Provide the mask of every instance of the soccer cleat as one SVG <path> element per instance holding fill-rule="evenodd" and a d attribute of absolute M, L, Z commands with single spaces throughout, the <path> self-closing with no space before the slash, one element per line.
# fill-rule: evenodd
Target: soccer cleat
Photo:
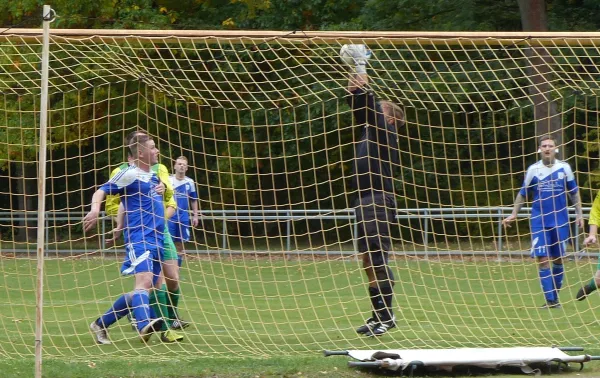
<path fill-rule="evenodd" d="M 179 334 L 171 329 L 169 329 L 161 334 L 161 341 L 165 343 L 170 343 L 182 341 L 185 337 L 183 335 Z"/>
<path fill-rule="evenodd" d="M 93 321 L 90 325 L 90 329 L 93 334 L 94 334 L 96 342 L 99 344 L 107 345 L 112 344 L 108 337 L 107 330 L 104 328 L 99 326 L 96 322 L 97 321 Z"/>
<path fill-rule="evenodd" d="M 562 307 L 558 300 L 554 301 L 547 301 L 542 307 L 541 305 L 541 309 L 550 309 L 548 308 L 558 309 L 562 308 Z"/>
<path fill-rule="evenodd" d="M 190 326 L 190 323 L 186 321 L 179 319 L 175 319 L 172 323 L 170 327 L 170 329 L 175 330 L 182 330 Z"/>
<path fill-rule="evenodd" d="M 586 286 L 581 287 L 577 293 L 576 295 L 576 299 L 579 301 L 581 301 L 587 298 L 587 296 L 597 289 L 596 288 L 595 286 L 590 287 L 589 285 L 584 285 Z"/>
<path fill-rule="evenodd" d="M 162 318 L 156 318 L 158 319 L 154 319 L 150 320 L 148 324 L 139 331 L 139 332 L 142 342 L 146 342 L 149 340 L 153 333 L 160 332 L 161 329 L 164 322 Z"/>
<path fill-rule="evenodd" d="M 137 331 L 137 326 L 136 321 L 131 314 L 132 313 L 128 313 L 127 315 L 127 319 L 130 324 L 131 328 L 133 331 Z"/>
<path fill-rule="evenodd" d="M 375 337 L 380 336 L 386 333 L 391 329 L 396 327 L 395 319 L 395 315 L 391 320 L 387 321 L 384 321 L 378 324 L 370 331 L 366 333 L 365 332 L 365 336 L 370 337 Z"/>
<path fill-rule="evenodd" d="M 361 326 L 356 329 L 357 334 L 366 334 L 371 332 L 375 327 L 379 325 L 379 322 L 377 322 L 376 318 L 371 317 L 366 320 L 364 325 Z"/>

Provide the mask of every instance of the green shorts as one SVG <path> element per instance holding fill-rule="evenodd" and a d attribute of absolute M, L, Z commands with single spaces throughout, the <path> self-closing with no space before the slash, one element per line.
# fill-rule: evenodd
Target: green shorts
<path fill-rule="evenodd" d="M 164 236 L 163 234 L 164 244 L 164 261 L 173 260 L 178 260 L 178 256 L 176 248 L 167 227 L 165 227 Z"/>

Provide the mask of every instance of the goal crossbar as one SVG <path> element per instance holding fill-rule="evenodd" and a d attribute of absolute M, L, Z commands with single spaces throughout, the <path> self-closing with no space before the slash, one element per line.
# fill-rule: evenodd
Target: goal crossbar
<path fill-rule="evenodd" d="M 526 40 L 533 45 L 541 45 L 564 46 L 574 44 L 595 46 L 600 44 L 600 32 L 451 32 L 401 31 L 397 32 L 375 31 L 299 31 L 233 30 L 141 30 L 119 29 L 51 29 L 51 36 L 77 39 L 100 40 L 104 38 L 124 39 L 131 38 L 139 38 L 149 41 L 164 41 L 170 38 L 179 39 L 198 39 L 219 40 L 236 39 L 252 41 L 263 41 L 267 39 L 276 39 L 285 42 L 293 43 L 300 40 L 311 40 L 314 44 L 321 40 L 334 40 L 340 43 L 363 41 L 386 41 L 386 43 L 404 43 L 408 44 L 433 43 L 476 45 L 510 44 Z M 12 28 L 0 35 L 0 40 L 8 37 L 37 38 L 42 37 L 42 29 L 28 28 Z"/>

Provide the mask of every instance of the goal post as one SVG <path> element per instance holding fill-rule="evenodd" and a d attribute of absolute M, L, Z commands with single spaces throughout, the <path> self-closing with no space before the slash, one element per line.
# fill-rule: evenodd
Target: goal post
<path fill-rule="evenodd" d="M 559 309 L 539 309 L 544 300 L 535 260 L 530 258 L 531 240 L 527 206 L 512 229 L 501 227 L 529 166 L 541 158 L 537 152 L 539 131 L 553 132 L 560 142 L 558 157 L 572 166 L 587 216 L 598 189 L 598 69 L 600 57 L 596 33 L 454 33 L 52 30 L 49 39 L 48 134 L 41 134 L 38 121 L 44 111 L 41 78 L 42 30 L 12 29 L 0 34 L 0 298 L 0 324 L 7 334 L 0 339 L 0 355 L 6 358 L 29 358 L 35 354 L 37 244 L 31 230 L 42 233 L 44 271 L 43 312 L 43 357 L 84 360 L 100 353 L 107 358 L 132 358 L 153 353 L 158 359 L 224 356 L 263 356 L 315 354 L 324 349 L 399 348 L 431 348 L 577 345 L 598 353 L 594 322 L 600 299 L 592 294 L 586 301 L 575 301 L 575 292 L 592 278 L 597 266 L 597 246 L 582 250 L 583 230 L 572 223 Z M 146 130 L 160 150 L 160 162 L 172 171 L 177 157 L 185 156 L 198 194 L 199 222 L 186 245 L 181 272 L 180 315 L 191 323 L 181 344 L 142 345 L 124 318 L 108 330 L 112 345 L 96 345 L 87 328 L 119 295 L 132 289 L 132 278 L 121 277 L 118 270 L 125 255 L 122 241 L 112 248 L 105 245 L 113 222 L 104 216 L 93 233 L 84 234 L 81 226 L 93 193 L 127 157 L 123 140 L 135 129 Z M 361 132 L 347 103 L 348 71 L 337 55 L 345 43 L 365 44 L 374 52 L 368 66 L 371 90 L 380 98 L 403 104 L 407 124 L 397 133 L 400 150 L 393 178 L 397 210 L 392 230 L 391 267 L 396 277 L 395 310 L 399 326 L 374 342 L 354 332 L 371 314 L 367 283 L 356 248 L 355 191 L 352 186 L 355 148 Z M 37 190 L 36 165 L 47 168 L 46 193 Z M 33 211 L 39 203 L 45 209 L 44 218 Z M 48 153 L 37 156 L 46 140 Z"/>

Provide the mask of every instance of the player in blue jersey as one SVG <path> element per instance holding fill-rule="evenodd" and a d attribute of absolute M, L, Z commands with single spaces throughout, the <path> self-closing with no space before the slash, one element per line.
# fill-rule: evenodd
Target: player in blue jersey
<path fill-rule="evenodd" d="M 184 328 L 190 324 L 178 318 L 176 311 L 180 296 L 178 267 L 177 262 L 178 258 L 176 248 L 166 227 L 163 236 L 164 251 L 162 265 L 162 274 L 156 287 L 160 289 L 150 291 L 150 306 L 156 315 L 162 315 L 165 321 L 162 328 L 161 341 L 166 342 L 174 342 L 183 340 L 183 336 L 173 330 Z M 170 218 L 176 211 L 176 203 L 168 169 L 163 165 L 159 163 L 152 166 L 151 170 L 156 174 L 161 182 L 163 199 L 165 206 L 165 218 Z M 119 195 L 108 195 L 106 199 L 106 213 L 116 217 L 117 224 L 124 223 L 118 221 L 125 214 Z M 110 173 L 111 178 L 126 168 L 131 164 L 133 157 L 128 152 L 128 163 L 122 164 Z M 118 240 L 122 231 L 127 232 L 126 228 L 117 227 L 113 232 L 113 237 L 105 242 L 109 245 Z M 129 146 L 130 142 L 135 135 L 146 135 L 140 131 L 134 131 L 127 136 L 125 145 Z M 128 314 L 133 330 L 137 329 L 134 319 Z"/>
<path fill-rule="evenodd" d="M 390 225 L 396 223 L 396 202 L 394 192 L 394 166 L 399 165 L 398 129 L 404 125 L 404 114 L 399 105 L 389 101 L 378 101 L 368 85 L 369 78 L 366 72 L 366 64 L 370 54 L 365 45 L 348 45 L 355 62 L 354 72 L 348 80 L 348 104 L 352 108 L 355 123 L 361 130 L 360 140 L 357 141 L 353 168 L 352 185 L 357 195 L 355 211 L 358 225 L 357 245 L 363 261 L 363 265 L 368 281 L 368 291 L 372 308 L 371 317 L 362 325 L 356 329 L 357 333 L 370 337 L 381 336 L 396 326 L 393 308 L 393 299 L 394 275 L 389 265 L 389 252 L 391 248 L 391 238 Z"/>
<path fill-rule="evenodd" d="M 562 286 L 564 274 L 563 259 L 570 234 L 567 197 L 569 197 L 576 210 L 576 221 L 582 229 L 584 225 L 582 209 L 578 189 L 574 175 L 569 164 L 556 158 L 557 149 L 555 140 L 549 134 L 540 138 L 539 149 L 542 159 L 528 168 L 524 182 L 515 200 L 512 214 L 503 220 L 503 224 L 508 227 L 517 217 L 519 211 L 528 197 L 532 203 L 530 220 L 532 243 L 531 256 L 537 258 L 541 285 L 546 301 L 542 308 L 561 308 L 558 294 Z"/>
<path fill-rule="evenodd" d="M 176 159 L 174 167 L 175 174 L 170 176 L 177 203 L 177 209 L 176 213 L 168 222 L 169 231 L 177 248 L 178 253 L 182 253 L 184 249 L 184 243 L 190 240 L 191 233 L 190 226 L 194 227 L 198 227 L 198 197 L 194 180 L 186 176 L 188 168 L 188 161 L 185 156 L 181 156 Z M 191 205 L 192 213 L 191 222 L 189 211 Z"/>
<path fill-rule="evenodd" d="M 163 322 L 162 318 L 153 318 L 149 306 L 149 292 L 154 286 L 161 272 L 161 264 L 163 245 L 163 233 L 165 225 L 165 213 L 162 195 L 156 190 L 160 185 L 160 180 L 150 167 L 158 162 L 158 150 L 155 146 L 154 141 L 144 134 L 134 136 L 129 147 L 134 160 L 132 164 L 121 171 L 100 187 L 93 195 L 90 212 L 84 217 L 83 224 L 85 232 L 96 227 L 101 205 L 107 194 L 119 194 L 125 211 L 124 222 L 127 228 L 125 235 L 126 256 L 120 272 L 125 275 L 134 275 L 135 279 L 134 291 L 120 296 L 108 311 L 91 323 L 90 328 L 99 344 L 111 344 L 106 329 L 131 311 L 136 321 L 138 331 L 143 342 L 147 342 L 153 333 L 160 331 Z"/>

